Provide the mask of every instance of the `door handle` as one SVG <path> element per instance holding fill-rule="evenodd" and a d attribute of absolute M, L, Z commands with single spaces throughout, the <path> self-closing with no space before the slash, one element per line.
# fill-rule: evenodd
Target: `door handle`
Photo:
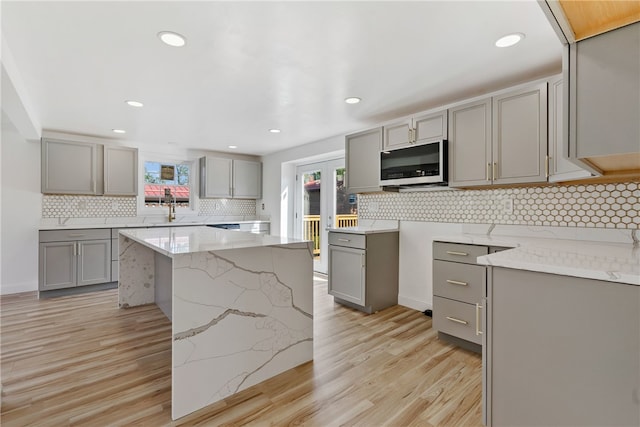
<path fill-rule="evenodd" d="M 461 256 L 468 256 L 468 253 L 455 251 L 446 251 L 446 253 L 450 255 Z"/>
<path fill-rule="evenodd" d="M 344 242 L 348 242 L 352 241 L 350 239 L 338 238 L 338 241 Z"/>
<path fill-rule="evenodd" d="M 453 322 L 465 325 L 469 324 L 468 323 L 468 322 L 457 318 L 446 316 L 446 320 L 447 319 Z"/>
<path fill-rule="evenodd" d="M 463 286 L 468 286 L 468 284 L 467 282 L 463 282 L 454 280 L 451 280 L 447 279 L 446 282 L 450 284 L 458 285 Z"/>
<path fill-rule="evenodd" d="M 483 309 L 483 306 L 482 306 L 478 303 L 475 304 L 476 308 L 476 336 L 482 335 L 483 333 L 484 332 L 480 331 L 480 310 Z"/>

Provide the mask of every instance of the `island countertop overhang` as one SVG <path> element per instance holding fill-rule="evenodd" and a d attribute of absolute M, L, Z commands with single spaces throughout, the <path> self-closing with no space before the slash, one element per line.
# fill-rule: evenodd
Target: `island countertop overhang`
<path fill-rule="evenodd" d="M 279 236 L 275 236 L 201 226 L 195 227 L 162 227 L 120 230 L 120 234 L 169 257 L 176 255 L 203 252 L 256 247 L 276 246 L 307 242 L 303 240 Z"/>

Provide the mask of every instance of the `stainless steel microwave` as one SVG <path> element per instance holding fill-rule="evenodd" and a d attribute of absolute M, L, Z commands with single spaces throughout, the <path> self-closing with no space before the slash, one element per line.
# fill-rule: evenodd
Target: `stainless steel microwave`
<path fill-rule="evenodd" d="M 430 143 L 380 152 L 380 186 L 389 186 L 424 185 L 430 184 L 446 185 L 448 178 L 447 140 L 441 140 Z"/>

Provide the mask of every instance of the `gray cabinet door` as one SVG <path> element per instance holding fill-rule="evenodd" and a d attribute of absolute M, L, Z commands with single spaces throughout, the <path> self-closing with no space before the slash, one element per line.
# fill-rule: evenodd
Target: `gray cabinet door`
<path fill-rule="evenodd" d="M 76 284 L 76 253 L 77 249 L 76 242 L 47 242 L 39 244 L 39 290 L 43 291 L 55 289 L 74 287 Z"/>
<path fill-rule="evenodd" d="M 257 162 L 241 160 L 233 160 L 233 198 L 239 198 L 256 199 L 261 197 L 261 163 Z"/>
<path fill-rule="evenodd" d="M 447 139 L 447 110 L 443 110 L 435 113 L 432 113 L 421 116 L 414 117 L 413 122 L 413 128 L 415 133 L 414 140 L 414 144 L 422 144 L 439 140 Z"/>
<path fill-rule="evenodd" d="M 232 198 L 232 161 L 231 159 L 208 156 L 200 159 L 200 198 Z"/>
<path fill-rule="evenodd" d="M 499 426 L 512 425 L 588 425 L 611 426 L 615 425 L 640 426 L 640 413 L 637 400 L 640 386 L 640 286 L 494 267 L 490 269 L 487 322 L 487 363 L 483 365 L 489 382 L 486 395 L 489 414 L 489 425 Z"/>
<path fill-rule="evenodd" d="M 547 151 L 547 82 L 538 85 L 506 93 L 493 98 L 492 155 L 493 159 L 492 168 L 493 183 L 497 184 L 547 182 L 545 167 Z"/>
<path fill-rule="evenodd" d="M 570 56 L 572 60 L 570 64 L 570 135 L 571 157 L 580 158 L 616 154 L 635 153 L 640 150 L 640 54 L 640 23 L 635 23 L 576 43 L 570 46 Z"/>
<path fill-rule="evenodd" d="M 122 147 L 114 147 L 104 146 L 104 194 L 122 196 L 126 195 L 137 196 L 138 176 L 137 172 L 138 168 L 138 150 L 134 148 Z"/>
<path fill-rule="evenodd" d="M 449 111 L 449 186 L 456 187 L 487 185 L 491 183 L 490 169 L 492 164 L 491 143 L 491 113 L 491 97 L 452 108 Z"/>
<path fill-rule="evenodd" d="M 365 305 L 365 287 L 366 251 L 361 249 L 356 249 L 329 245 L 329 257 L 328 261 L 329 269 L 329 274 L 328 289 L 330 294 L 343 300 L 363 306 Z"/>
<path fill-rule="evenodd" d="M 89 285 L 101 283 L 106 283 L 111 281 L 111 239 L 106 240 L 95 240 L 81 241 L 77 242 L 78 259 L 77 260 L 77 286 Z"/>
<path fill-rule="evenodd" d="M 385 150 L 391 150 L 407 146 L 411 144 L 410 137 L 410 133 L 412 122 L 410 119 L 404 120 L 384 126 L 384 133 L 383 146 Z"/>
<path fill-rule="evenodd" d="M 380 191 L 380 153 L 382 146 L 382 141 L 383 129 L 381 127 L 346 136 L 345 149 L 346 177 L 346 186 L 349 193 L 360 193 Z"/>
<path fill-rule="evenodd" d="M 96 158 L 97 148 L 96 144 L 62 141 L 57 140 L 43 139 L 41 147 L 42 163 L 41 189 L 42 193 L 67 194 L 96 194 Z"/>

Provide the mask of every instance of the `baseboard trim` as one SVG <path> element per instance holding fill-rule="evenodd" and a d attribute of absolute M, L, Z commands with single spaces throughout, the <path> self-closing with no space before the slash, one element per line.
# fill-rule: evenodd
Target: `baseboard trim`
<path fill-rule="evenodd" d="M 38 282 L 22 282 L 24 283 L 0 284 L 0 294 L 3 295 L 13 294 L 27 292 L 38 291 Z"/>
<path fill-rule="evenodd" d="M 424 311 L 428 309 L 433 309 L 432 304 L 425 301 L 418 300 L 400 295 L 398 297 L 398 304 L 406 307 L 420 311 Z"/>

